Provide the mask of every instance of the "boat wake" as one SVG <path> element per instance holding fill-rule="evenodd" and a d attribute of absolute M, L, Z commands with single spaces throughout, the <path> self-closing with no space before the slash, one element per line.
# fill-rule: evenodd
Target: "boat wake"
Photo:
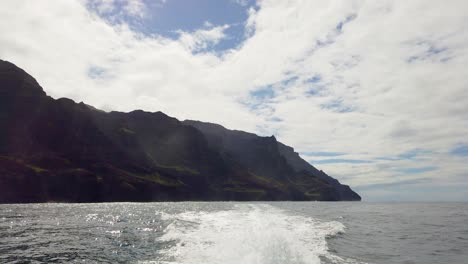
<path fill-rule="evenodd" d="M 172 245 L 162 251 L 163 258 L 156 263 L 211 264 L 218 263 L 235 264 L 243 263 L 279 264 L 340 263 L 359 263 L 352 260 L 344 259 L 332 254 L 328 250 L 326 238 L 344 231 L 345 227 L 342 223 L 334 221 L 330 222 L 324 222 L 313 218 L 288 214 L 284 211 L 271 205 L 255 204 L 239 204 L 230 210 L 210 212 L 203 212 L 189 211 L 177 214 L 162 213 L 162 218 L 170 222 L 159 241 Z"/>

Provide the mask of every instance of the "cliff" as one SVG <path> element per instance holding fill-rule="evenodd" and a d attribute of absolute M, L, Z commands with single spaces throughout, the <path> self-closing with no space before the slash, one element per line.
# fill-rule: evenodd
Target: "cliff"
<path fill-rule="evenodd" d="M 228 200 L 361 200 L 358 195 L 301 159 L 292 149 L 276 141 L 275 137 L 261 137 L 244 132 L 227 130 L 218 125 L 214 133 L 206 123 L 191 121 L 181 122 L 160 112 L 150 113 L 139 110 L 128 113 L 114 112 L 106 113 L 88 105 L 63 98 L 56 100 L 48 96 L 34 78 L 21 69 L 8 62 L 0 60 L 0 203 L 46 202 L 50 201 L 75 202 L 141 201 Z"/>

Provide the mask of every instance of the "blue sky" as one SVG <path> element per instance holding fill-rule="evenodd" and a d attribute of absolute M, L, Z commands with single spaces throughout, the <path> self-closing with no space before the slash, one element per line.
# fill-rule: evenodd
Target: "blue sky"
<path fill-rule="evenodd" d="M 244 24 L 248 16 L 246 9 L 255 6 L 253 1 L 247 2 L 243 6 L 233 1 L 206 0 L 196 1 L 173 0 L 175 1 L 168 1 L 162 5 L 153 5 L 148 12 L 151 14 L 150 18 L 143 23 L 142 27 L 137 26 L 138 30 L 142 30 L 146 34 L 158 34 L 174 38 L 178 37 L 173 32 L 181 31 L 192 32 L 204 27 L 208 24 L 217 25 L 227 25 L 230 27 L 224 31 L 228 36 L 212 48 L 216 50 L 224 50 L 234 48 L 243 42 L 246 34 Z"/>
<path fill-rule="evenodd" d="M 387 0 L 379 1 L 343 1 L 209 0 L 192 1 L 172 0 L 50 0 L 46 3 L 33 0 L 7 0 L 0 3 L 0 57 L 13 62 L 33 74 L 53 98 L 67 97 L 93 105 L 104 110 L 130 111 L 136 109 L 164 112 L 179 119 L 193 119 L 219 123 L 229 128 L 249 131 L 266 136 L 275 135 L 278 140 L 293 147 L 306 160 L 356 190 L 368 201 L 468 201 L 468 83 L 465 78 L 468 60 L 468 2 L 460 0 L 447 2 L 420 0 L 407 2 Z"/>
<path fill-rule="evenodd" d="M 248 36 L 248 32 L 246 32 L 245 23 L 248 17 L 248 10 L 257 8 L 255 1 L 249 0 L 244 1 L 228 0 L 224 1 L 210 0 L 188 1 L 181 0 L 163 1 L 148 1 L 150 0 L 139 1 L 145 9 L 138 15 L 129 15 L 124 11 L 127 1 L 105 1 L 97 0 L 87 2 L 87 6 L 91 11 L 95 12 L 105 19 L 112 23 L 124 23 L 130 26 L 134 31 L 142 33 L 149 36 L 161 36 L 173 39 L 178 39 L 181 32 L 194 32 L 201 29 L 206 29 L 216 25 L 221 26 L 226 25 L 227 27 L 224 31 L 227 36 L 217 43 L 209 47 L 211 51 L 221 52 L 226 50 L 235 48 L 243 42 Z M 107 2 L 112 2 L 115 8 L 111 9 L 99 9 L 104 4 L 105 6 Z"/>

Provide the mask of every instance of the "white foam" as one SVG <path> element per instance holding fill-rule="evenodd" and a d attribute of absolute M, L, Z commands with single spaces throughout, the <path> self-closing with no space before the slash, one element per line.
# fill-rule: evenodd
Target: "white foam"
<path fill-rule="evenodd" d="M 295 264 L 320 263 L 320 257 L 324 257 L 334 263 L 349 263 L 336 256 L 330 256 L 325 238 L 344 231 L 344 225 L 337 221 L 325 222 L 313 218 L 288 214 L 280 209 L 269 205 L 253 204 L 240 204 L 231 210 L 212 212 L 201 212 L 189 211 L 176 215 L 162 214 L 163 219 L 173 222 L 167 226 L 161 239 L 162 241 L 176 243 L 175 246 L 163 250 L 164 258 L 158 263 L 209 264 L 222 263 L 231 264 Z"/>

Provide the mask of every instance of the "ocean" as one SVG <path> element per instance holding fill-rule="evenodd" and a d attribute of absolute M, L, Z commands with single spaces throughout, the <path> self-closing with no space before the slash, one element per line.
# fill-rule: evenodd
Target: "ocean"
<path fill-rule="evenodd" d="M 468 203 L 380 203 L 358 202 L 260 202 L 250 203 L 228 202 L 181 202 L 173 203 L 42 204 L 0 205 L 0 263 L 145 263 L 242 264 L 371 263 L 468 263 Z"/>

